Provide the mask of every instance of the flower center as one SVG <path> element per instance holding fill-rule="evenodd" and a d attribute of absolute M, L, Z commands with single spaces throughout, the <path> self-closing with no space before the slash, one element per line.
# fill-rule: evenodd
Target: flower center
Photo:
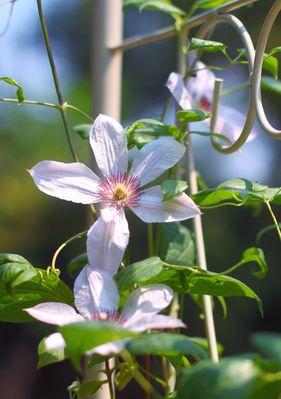
<path fill-rule="evenodd" d="M 117 184 L 115 187 L 114 196 L 114 198 L 118 201 L 125 199 L 127 197 L 128 191 L 125 186 L 121 184 Z"/>
<path fill-rule="evenodd" d="M 199 101 L 198 105 L 205 111 L 207 112 L 211 112 L 211 102 L 204 96 L 202 96 Z"/>
<path fill-rule="evenodd" d="M 119 209 L 123 208 L 127 206 L 132 207 L 138 206 L 139 200 L 142 194 L 140 187 L 140 182 L 138 178 L 133 176 L 129 178 L 126 173 L 119 173 L 116 175 L 108 178 L 100 183 L 100 193 L 101 201 L 110 206 Z"/>
<path fill-rule="evenodd" d="M 94 312 L 92 315 L 92 320 L 99 321 L 107 321 L 115 323 L 119 325 L 121 325 L 125 323 L 126 319 L 116 311 L 102 311 L 98 312 Z"/>

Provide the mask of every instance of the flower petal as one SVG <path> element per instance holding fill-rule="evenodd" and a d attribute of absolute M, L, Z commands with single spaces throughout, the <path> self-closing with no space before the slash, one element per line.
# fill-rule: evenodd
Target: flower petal
<path fill-rule="evenodd" d="M 42 303 L 33 307 L 24 309 L 27 313 L 36 319 L 46 323 L 62 326 L 68 324 L 77 322 L 85 320 L 84 318 L 76 312 L 74 308 L 66 304 L 58 302 L 45 302 L 47 303 Z"/>
<path fill-rule="evenodd" d="M 87 253 L 89 261 L 91 267 L 102 269 L 107 271 L 112 276 L 116 274 L 121 263 L 129 240 L 129 233 L 128 224 L 124 212 L 118 212 L 111 208 L 106 208 L 101 210 L 101 215 L 88 232 L 87 247 Z"/>
<path fill-rule="evenodd" d="M 99 201 L 99 179 L 95 174 L 95 173 L 82 163 L 69 163 L 69 164 L 53 161 L 42 161 L 35 165 L 29 172 L 38 188 L 43 192 L 51 196 L 77 203 L 88 204 Z"/>
<path fill-rule="evenodd" d="M 163 194 L 160 186 L 155 186 L 144 190 L 136 207 L 131 207 L 131 210 L 142 220 L 147 223 L 170 222 L 184 220 L 195 217 L 195 216 L 200 214 L 200 210 L 191 198 L 184 193 L 181 194 L 168 201 L 162 201 L 163 197 Z"/>
<path fill-rule="evenodd" d="M 224 135 L 229 138 L 231 142 L 235 142 L 241 134 L 246 118 L 244 114 L 230 107 L 226 106 L 220 106 L 220 116 L 216 127 L 216 131 Z M 250 134 L 247 140 L 247 143 L 251 141 L 257 137 L 257 133 L 254 129 Z"/>
<path fill-rule="evenodd" d="M 75 305 L 80 313 L 87 319 L 92 319 L 99 316 L 102 312 L 114 313 L 118 307 L 119 299 L 119 295 L 116 284 L 108 272 L 100 269 L 93 269 L 86 265 L 82 270 L 75 281 L 74 286 Z"/>
<path fill-rule="evenodd" d="M 44 344 L 45 348 L 48 350 L 53 351 L 51 350 L 63 349 L 66 347 L 66 343 L 62 335 L 62 334 L 57 332 L 50 335 L 45 339 Z"/>
<path fill-rule="evenodd" d="M 186 328 L 186 326 L 181 320 L 169 316 L 163 315 L 143 315 L 137 319 L 138 318 L 129 319 L 127 323 L 126 322 L 126 327 L 132 331 L 140 333 L 147 330 L 160 329 Z"/>
<path fill-rule="evenodd" d="M 87 355 L 98 354 L 102 356 L 105 356 L 119 354 L 124 347 L 125 345 L 130 339 L 126 338 L 128 339 L 124 339 L 117 342 L 111 342 L 98 346 L 87 352 Z"/>
<path fill-rule="evenodd" d="M 128 159 L 128 154 L 126 136 L 123 127 L 116 121 L 110 117 L 102 114 L 100 114 L 95 120 L 90 135 L 90 141 L 95 157 L 98 166 L 104 176 L 109 177 L 115 175 L 119 172 L 124 173 L 127 171 Z"/>
<path fill-rule="evenodd" d="M 127 299 L 125 307 L 122 313 L 122 316 L 126 321 L 123 326 L 125 327 L 134 320 L 138 320 L 140 316 L 141 317 L 149 315 L 154 315 L 158 313 L 169 305 L 172 300 L 173 296 L 173 290 L 169 287 L 165 285 L 161 284 L 155 284 L 147 286 L 141 287 L 131 292 Z"/>
<path fill-rule="evenodd" d="M 148 143 L 142 147 L 135 157 L 130 171 L 129 176 L 134 176 L 139 178 L 142 186 L 156 179 L 168 169 L 175 165 L 182 157 L 185 152 L 185 147 L 181 144 L 171 137 L 162 137 Z"/>
<path fill-rule="evenodd" d="M 185 86 L 185 83 L 182 76 L 179 73 L 171 72 L 166 83 L 166 86 L 182 109 L 191 109 L 192 107 L 192 99 Z"/>
<path fill-rule="evenodd" d="M 195 65 L 195 69 L 198 70 L 195 77 L 189 77 L 187 81 L 187 85 L 186 87 L 189 94 L 193 100 L 194 104 L 198 104 L 202 99 L 206 99 L 210 103 L 212 103 L 214 86 L 216 77 L 214 73 L 209 69 L 207 69 L 205 64 L 198 60 Z"/>

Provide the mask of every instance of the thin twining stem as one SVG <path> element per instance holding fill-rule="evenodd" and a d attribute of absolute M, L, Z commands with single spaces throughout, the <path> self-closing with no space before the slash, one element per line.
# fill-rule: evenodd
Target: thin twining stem
<path fill-rule="evenodd" d="M 60 253 L 67 245 L 76 240 L 84 237 L 87 235 L 88 231 L 87 230 L 82 232 L 81 232 L 74 236 L 70 238 L 61 244 L 55 252 L 52 259 L 51 264 L 52 269 L 56 269 L 56 262 L 57 258 Z"/>
<path fill-rule="evenodd" d="M 67 121 L 66 113 L 64 107 L 63 109 L 64 101 L 62 91 L 60 87 L 57 71 L 52 51 L 48 33 L 46 24 L 43 12 L 42 4 L 42 0 L 37 0 L 37 4 L 40 22 L 46 48 L 51 69 L 57 95 L 58 101 L 61 107 L 59 108 L 63 123 L 67 139 L 72 156 L 75 162 L 78 162 L 78 157 L 73 143 L 71 137 L 70 132 Z"/>
<path fill-rule="evenodd" d="M 18 99 L 8 98 L 0 98 L 0 102 L 8 102 L 15 103 L 19 105 L 23 104 L 28 105 L 32 105 L 43 106 L 60 110 L 61 108 L 66 109 L 70 109 L 82 115 L 87 118 L 90 122 L 94 122 L 93 121 L 92 117 L 77 107 L 71 104 L 65 103 L 63 105 L 46 102 L 42 102 L 34 100 L 27 100 L 19 101 Z"/>
<path fill-rule="evenodd" d="M 279 237 L 279 238 L 281 242 L 281 230 L 279 226 L 279 224 L 272 209 L 271 205 L 269 201 L 265 201 L 265 203 L 269 211 L 272 218 L 277 231 L 277 233 Z"/>

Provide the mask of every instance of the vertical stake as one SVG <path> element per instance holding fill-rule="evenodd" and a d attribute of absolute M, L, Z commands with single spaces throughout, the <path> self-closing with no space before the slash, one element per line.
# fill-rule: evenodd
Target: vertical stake
<path fill-rule="evenodd" d="M 92 89 L 93 111 L 93 118 L 97 117 L 101 113 L 108 115 L 117 120 L 120 120 L 121 108 L 121 93 L 122 71 L 122 51 L 113 51 L 108 49 L 121 44 L 123 35 L 123 23 L 122 0 L 93 0 L 92 29 Z M 95 399 L 110 399 L 110 394 L 108 385 L 104 385 L 102 390 L 99 390 L 94 396 Z M 114 361 L 109 361 L 110 367 L 114 366 Z"/>

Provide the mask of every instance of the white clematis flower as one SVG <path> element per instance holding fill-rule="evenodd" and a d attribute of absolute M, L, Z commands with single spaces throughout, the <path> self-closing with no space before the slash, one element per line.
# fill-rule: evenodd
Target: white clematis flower
<path fill-rule="evenodd" d="M 195 68 L 197 71 L 195 76 L 190 76 L 186 83 L 180 74 L 173 72 L 169 75 L 166 86 L 182 109 L 186 109 L 199 108 L 207 112 L 211 112 L 212 109 L 213 93 L 216 77 L 214 73 L 201 61 L 196 61 Z M 245 122 L 245 116 L 240 112 L 230 107 L 221 104 L 220 109 L 220 114 L 217 121 L 216 128 L 216 132 L 225 135 L 233 143 L 238 139 L 241 133 L 241 128 Z M 248 142 L 252 140 L 256 137 L 256 133 L 252 132 L 247 141 Z M 210 127 L 210 120 L 206 120 L 205 123 Z M 191 60 L 194 58 L 191 55 Z"/>
<path fill-rule="evenodd" d="M 128 226 L 124 211 L 126 207 L 130 208 L 139 218 L 148 223 L 161 222 L 170 222 L 188 219 L 200 214 L 199 208 L 184 192 L 169 201 L 162 201 L 163 197 L 160 185 L 143 189 L 143 187 L 157 178 L 181 159 L 185 151 L 184 146 L 171 137 L 160 138 L 147 144 L 135 154 L 130 171 L 128 171 L 128 152 L 125 131 L 118 122 L 105 115 L 99 115 L 96 119 L 91 130 L 90 141 L 101 176 L 100 178 L 90 169 L 82 163 L 65 163 L 53 161 L 43 161 L 34 166 L 29 172 L 38 188 L 44 193 L 61 199 L 83 204 L 102 203 L 101 217 L 89 231 L 89 242 L 100 242 L 100 247 L 94 255 L 96 265 L 100 267 L 97 257 L 103 256 L 106 247 L 108 260 L 107 264 L 115 273 L 122 259 L 124 251 L 128 243 L 129 235 Z M 112 245 L 108 248 L 107 242 Z"/>
<path fill-rule="evenodd" d="M 135 290 L 128 296 L 126 304 L 121 314 L 118 313 L 119 295 L 117 287 L 111 276 L 107 271 L 100 269 L 93 269 L 87 266 L 80 273 L 75 282 L 74 288 L 75 304 L 78 312 L 72 307 L 63 303 L 52 302 L 42 303 L 33 307 L 24 310 L 33 317 L 43 322 L 60 326 L 85 320 L 89 320 L 110 321 L 136 333 L 140 333 L 147 330 L 160 329 L 181 328 L 186 326 L 181 320 L 164 315 L 157 315 L 171 303 L 173 296 L 173 291 L 170 287 L 160 284 L 155 284 L 139 288 Z M 91 352 L 106 356 L 110 354 L 118 354 L 124 345 L 129 340 L 123 340 L 117 343 L 111 342 L 95 347 Z M 64 348 L 66 344 L 60 333 L 54 333 L 47 338 L 45 342 L 46 348 L 50 350 Z"/>

